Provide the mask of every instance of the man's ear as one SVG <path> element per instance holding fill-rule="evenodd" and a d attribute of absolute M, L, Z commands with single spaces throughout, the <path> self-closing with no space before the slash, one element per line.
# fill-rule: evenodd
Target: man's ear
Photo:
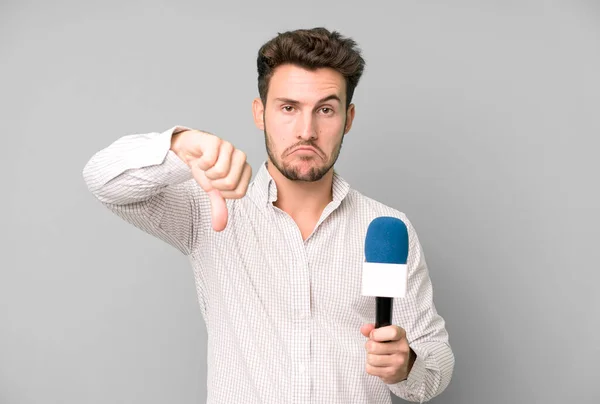
<path fill-rule="evenodd" d="M 264 106 L 261 99 L 258 97 L 253 100 L 252 106 L 254 121 L 257 128 L 264 131 Z"/>
<path fill-rule="evenodd" d="M 348 133 L 350 131 L 355 114 L 355 106 L 354 104 L 350 104 L 346 112 L 346 124 L 344 130 L 344 135 Z"/>

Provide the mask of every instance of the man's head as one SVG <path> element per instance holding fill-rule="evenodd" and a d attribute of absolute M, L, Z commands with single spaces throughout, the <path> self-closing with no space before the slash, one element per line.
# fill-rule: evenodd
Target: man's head
<path fill-rule="evenodd" d="M 353 40 L 322 28 L 315 28 L 310 30 L 299 30 L 282 33 L 266 43 L 259 49 L 257 62 L 259 98 L 255 99 L 253 105 L 254 116 L 257 127 L 264 131 L 269 161 L 289 180 L 317 181 L 330 171 L 338 158 L 344 136 L 350 129 L 356 108 L 351 102 L 354 91 L 364 70 L 365 63 Z"/>

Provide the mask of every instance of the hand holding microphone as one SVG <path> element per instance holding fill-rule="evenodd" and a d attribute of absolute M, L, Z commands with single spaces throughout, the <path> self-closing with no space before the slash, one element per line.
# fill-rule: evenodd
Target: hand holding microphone
<path fill-rule="evenodd" d="M 228 219 L 228 213 L 225 199 L 240 199 L 246 194 L 253 170 L 246 161 L 246 154 L 229 143 L 212 134 L 196 130 L 187 130 L 171 136 L 171 150 L 190 167 L 194 178 L 201 187 L 210 196 L 212 228 L 216 231 L 221 231 L 225 229 Z"/>
<path fill-rule="evenodd" d="M 360 332 L 369 339 L 365 345 L 367 353 L 366 364 L 366 370 L 369 374 L 380 377 L 385 383 L 392 384 L 407 379 L 417 354 L 409 347 L 405 329 L 392 324 L 392 309 L 394 297 L 401 298 L 405 297 L 407 286 L 407 261 L 409 245 L 408 232 L 405 224 L 399 219 L 392 217 L 378 217 L 371 222 L 367 231 L 365 243 L 365 253 L 366 261 L 363 267 L 363 280 L 362 295 L 376 297 L 376 322 L 363 325 Z"/>
<path fill-rule="evenodd" d="M 415 359 L 416 355 L 409 346 L 405 330 L 399 326 L 393 325 L 386 326 L 376 329 L 372 323 L 361 326 L 361 333 L 369 339 L 365 344 L 365 348 L 367 352 L 366 365 L 366 369 L 367 373 L 381 378 L 383 382 L 390 384 L 398 383 L 403 380 L 407 379 Z"/>

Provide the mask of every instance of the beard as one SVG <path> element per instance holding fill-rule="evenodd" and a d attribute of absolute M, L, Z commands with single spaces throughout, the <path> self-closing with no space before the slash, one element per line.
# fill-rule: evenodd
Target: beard
<path fill-rule="evenodd" d="M 334 149 L 329 159 L 323 163 L 312 166 L 308 172 L 301 172 L 298 166 L 284 162 L 282 158 L 278 158 L 274 155 L 271 140 L 265 124 L 264 134 L 267 153 L 270 160 L 277 169 L 283 176 L 292 181 L 315 182 L 323 178 L 331 169 L 337 161 L 343 144 L 344 134 L 341 139 Z M 315 144 L 311 141 L 304 141 L 291 146 L 282 153 L 283 157 L 292 150 L 301 146 L 308 146 L 312 147 L 318 151 L 322 158 L 327 158 L 326 154 Z M 305 161 L 321 161 L 311 157 L 301 157 L 300 160 Z M 343 126 L 345 129 L 346 123 L 346 119 Z"/>

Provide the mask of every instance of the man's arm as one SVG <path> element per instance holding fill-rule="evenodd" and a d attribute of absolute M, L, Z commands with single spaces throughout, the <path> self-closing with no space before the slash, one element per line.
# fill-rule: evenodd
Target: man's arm
<path fill-rule="evenodd" d="M 188 130 L 188 128 L 176 126 L 161 133 L 134 134 L 121 137 L 105 148 L 94 154 L 86 164 L 83 170 L 83 176 L 88 189 L 101 203 L 123 219 L 144 231 L 165 241 L 187 255 L 193 251 L 199 235 L 210 223 L 210 202 L 208 196 L 193 178 L 190 167 L 170 148 L 177 133 Z"/>
<path fill-rule="evenodd" d="M 433 289 L 424 255 L 416 232 L 409 220 L 403 218 L 409 231 L 409 250 L 410 254 L 408 258 L 408 289 L 406 299 L 394 299 L 393 312 L 394 324 L 405 329 L 410 348 L 416 354 L 407 379 L 398 383 L 388 385 L 391 392 L 404 400 L 415 402 L 427 402 L 444 391 L 450 382 L 453 372 L 455 362 L 444 320 L 437 312 L 433 300 Z"/>

